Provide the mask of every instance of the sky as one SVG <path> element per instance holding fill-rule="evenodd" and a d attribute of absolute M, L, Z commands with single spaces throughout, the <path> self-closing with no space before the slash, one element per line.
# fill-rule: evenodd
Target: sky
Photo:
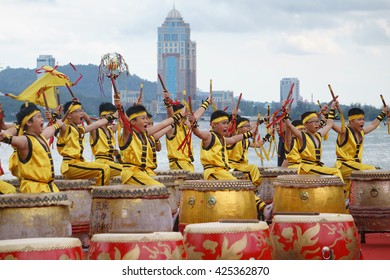
<path fill-rule="evenodd" d="M 161 26 L 169 12 L 174 7 L 180 12 L 185 22 L 191 25 L 191 40 L 197 42 L 197 87 L 204 91 L 209 91 L 209 80 L 213 79 L 213 90 L 231 90 L 237 97 L 241 92 L 243 99 L 264 102 L 280 101 L 279 87 L 281 78 L 297 77 L 300 82 L 300 93 L 303 99 L 325 102 L 332 100 L 327 84 L 331 85 L 341 104 L 359 103 L 381 107 L 380 93 L 390 105 L 390 1 L 385 0 L 182 0 L 66 0 L 0 0 L 0 67 L 23 68 L 35 69 L 37 56 L 45 54 L 53 55 L 59 65 L 74 64 L 99 64 L 103 54 L 115 52 L 120 53 L 128 64 L 130 73 L 151 81 L 157 81 L 157 28 Z"/>

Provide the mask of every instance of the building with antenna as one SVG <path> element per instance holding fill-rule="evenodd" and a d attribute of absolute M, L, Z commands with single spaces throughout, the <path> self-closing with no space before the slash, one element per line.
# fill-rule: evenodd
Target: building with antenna
<path fill-rule="evenodd" d="M 302 101 L 300 95 L 300 86 L 299 79 L 297 78 L 283 78 L 280 82 L 280 102 L 282 103 L 287 97 L 290 90 L 292 84 L 294 83 L 294 89 L 293 87 L 292 97 L 294 101 L 291 106 L 291 108 L 295 108 L 297 105 L 297 101 Z"/>

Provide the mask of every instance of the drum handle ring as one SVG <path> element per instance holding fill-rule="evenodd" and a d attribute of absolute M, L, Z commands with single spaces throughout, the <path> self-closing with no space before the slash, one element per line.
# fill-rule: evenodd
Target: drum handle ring
<path fill-rule="evenodd" d="M 196 199 L 194 198 L 196 197 L 191 196 L 188 201 L 188 205 L 192 208 L 194 207 Z"/>
<path fill-rule="evenodd" d="M 372 186 L 374 187 L 370 189 L 370 195 L 373 197 L 377 197 L 379 194 L 379 188 L 375 186 Z"/>
<path fill-rule="evenodd" d="M 217 202 L 217 198 L 213 196 L 212 196 L 208 198 L 207 205 L 208 208 L 213 208 Z"/>
<path fill-rule="evenodd" d="M 331 249 L 327 246 L 326 246 L 322 248 L 322 255 L 323 259 L 328 260 L 333 260 L 334 258 L 333 250 Z"/>
<path fill-rule="evenodd" d="M 302 191 L 300 194 L 301 201 L 302 200 L 308 200 L 309 198 L 309 193 L 305 191 Z"/>

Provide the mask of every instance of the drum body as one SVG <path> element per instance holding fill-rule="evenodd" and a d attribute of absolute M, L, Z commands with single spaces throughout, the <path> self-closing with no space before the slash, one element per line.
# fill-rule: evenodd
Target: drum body
<path fill-rule="evenodd" d="M 55 238 L 30 238 L 22 239 L 0 240 L 0 260 L 81 260 L 83 255 L 80 239 L 76 238 Z"/>
<path fill-rule="evenodd" d="M 92 201 L 91 191 L 93 187 L 90 180 L 74 179 L 76 180 L 67 180 L 55 180 L 54 182 L 61 192 L 66 194 L 71 204 L 69 208 L 70 214 L 70 218 L 72 229 L 72 236 L 80 238 L 82 245 L 86 247 L 89 239 L 90 225 L 90 221 Z"/>
<path fill-rule="evenodd" d="M 249 181 L 245 180 L 220 180 L 216 181 L 206 180 L 188 180 L 180 187 L 181 193 L 179 219 L 180 222 L 179 227 L 182 231 L 186 224 L 216 222 L 220 219 L 257 219 L 257 214 L 255 196 L 256 187 Z"/>
<path fill-rule="evenodd" d="M 390 171 L 376 170 L 365 170 L 363 171 L 354 171 L 350 177 L 351 181 L 351 186 L 349 210 L 355 220 L 358 230 L 362 232 L 373 232 L 390 231 Z"/>
<path fill-rule="evenodd" d="M 296 175 L 297 173 L 297 169 L 288 168 L 274 167 L 272 168 L 267 168 L 262 170 L 261 173 L 262 179 L 261 184 L 258 188 L 258 195 L 262 201 L 268 204 L 272 203 L 274 195 L 275 189 L 274 182 L 279 175 Z"/>
<path fill-rule="evenodd" d="M 120 233 L 141 232 L 172 231 L 172 219 L 170 207 L 168 202 L 169 192 L 165 186 L 143 186 L 121 185 L 116 185 L 112 186 L 101 186 L 95 187 L 92 191 L 92 198 L 91 235 L 98 233 Z"/>
<path fill-rule="evenodd" d="M 184 228 L 184 243 L 187 254 L 187 259 L 196 260 L 239 260 L 258 259 L 267 260 L 271 259 L 271 254 L 273 249 L 270 237 L 270 233 L 268 225 L 264 222 L 248 223 L 229 223 L 214 222 L 210 223 L 189 224 Z"/>
<path fill-rule="evenodd" d="M 88 259 L 91 260 L 181 260 L 186 258 L 183 241 L 183 236 L 177 232 L 153 232 L 155 233 L 113 234 L 96 234 L 92 236 L 91 243 L 88 254 Z"/>
<path fill-rule="evenodd" d="M 179 193 L 177 189 L 178 185 L 176 182 L 175 177 L 167 175 L 158 175 L 156 176 L 152 176 L 152 178 L 161 183 L 168 189 L 169 195 L 168 200 L 171 210 L 172 215 L 176 214 L 178 210 L 179 206 Z"/>
<path fill-rule="evenodd" d="M 296 260 L 305 259 L 334 259 L 353 260 L 360 259 L 360 245 L 358 237 L 358 232 L 352 216 L 348 214 L 324 214 L 315 215 L 275 215 L 271 225 L 271 238 L 275 249 L 271 259 L 282 260 L 292 259 Z"/>
<path fill-rule="evenodd" d="M 335 176 L 319 175 L 281 175 L 283 176 L 278 176 L 274 183 L 275 187 L 275 191 L 273 204 L 273 212 L 276 213 L 290 212 L 297 213 L 307 212 L 328 213 L 346 213 L 344 194 L 343 188 L 344 184 L 341 179 Z"/>
<path fill-rule="evenodd" d="M 0 195 L 0 239 L 14 239 L 44 237 L 71 237 L 71 227 L 69 207 L 70 203 L 66 194 L 62 193 L 35 193 L 31 194 L 23 193 Z"/>

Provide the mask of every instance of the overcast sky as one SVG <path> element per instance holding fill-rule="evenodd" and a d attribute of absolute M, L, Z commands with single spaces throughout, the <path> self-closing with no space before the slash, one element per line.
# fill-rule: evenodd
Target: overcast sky
<path fill-rule="evenodd" d="M 191 39 L 197 43 L 197 87 L 208 92 L 210 79 L 213 79 L 213 90 L 232 90 L 236 96 L 243 92 L 243 99 L 259 101 L 279 101 L 279 81 L 285 77 L 297 77 L 300 81 L 300 93 L 304 99 L 330 101 L 329 83 L 342 104 L 358 103 L 382 106 L 379 95 L 383 94 L 390 105 L 390 1 L 386 0 L 198 0 L 109 0 L 0 0 L 0 66 L 5 67 L 36 68 L 36 58 L 41 54 L 52 54 L 59 65 L 72 64 L 99 64 L 102 55 L 112 52 L 121 53 L 129 66 L 130 73 L 152 81 L 157 81 L 157 31 L 174 5 L 191 28 Z"/>

